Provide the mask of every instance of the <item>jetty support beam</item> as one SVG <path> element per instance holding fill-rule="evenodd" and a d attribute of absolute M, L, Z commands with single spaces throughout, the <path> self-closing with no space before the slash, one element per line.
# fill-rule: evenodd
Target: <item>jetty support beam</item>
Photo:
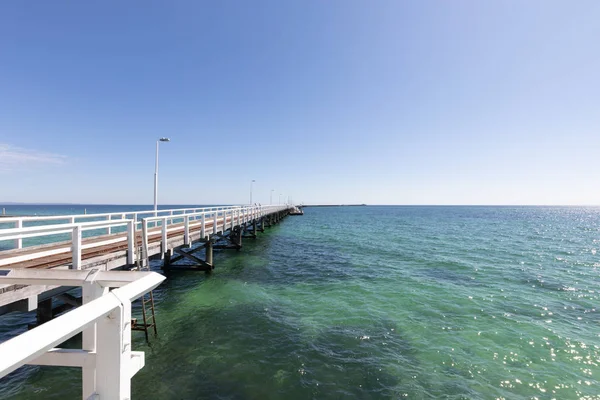
<path fill-rule="evenodd" d="M 180 266 L 174 265 L 175 269 L 180 269 L 184 267 L 190 267 L 190 269 L 206 271 L 210 271 L 215 268 L 212 264 L 212 250 L 210 255 L 211 263 L 210 263 L 184 251 L 181 249 L 176 249 L 175 251 L 184 258 L 192 261 L 197 265 L 191 266 Z M 207 249 L 207 261 L 209 253 Z"/>
<path fill-rule="evenodd" d="M 212 246 L 216 249 L 229 249 L 240 250 L 242 247 L 242 237 L 246 237 L 242 233 L 242 227 L 235 227 L 228 236 L 223 238 L 229 242 L 228 244 L 220 244 Z"/>

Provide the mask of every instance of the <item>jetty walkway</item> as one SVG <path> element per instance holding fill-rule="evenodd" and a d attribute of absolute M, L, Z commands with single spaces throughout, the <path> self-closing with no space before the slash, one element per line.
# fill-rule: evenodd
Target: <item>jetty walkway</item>
<path fill-rule="evenodd" d="M 144 353 L 131 351 L 131 330 L 136 328 L 131 316 L 131 302 L 149 293 L 166 278 L 149 270 L 150 260 L 161 258 L 164 271 L 183 270 L 210 271 L 214 268 L 213 249 L 242 249 L 242 238 L 252 238 L 294 211 L 294 207 L 289 205 L 272 206 L 226 206 L 202 208 L 78 215 L 13 217 L 0 218 L 0 315 L 12 311 L 37 311 L 38 327 L 0 344 L 0 378 L 26 364 L 82 367 L 82 399 L 130 399 L 130 379 L 144 364 Z M 83 331 L 82 349 L 76 350 L 54 347 Z M 82 298 L 78 299 L 66 292 L 81 286 Z M 55 299 L 60 299 L 58 307 L 52 307 Z M 144 324 L 147 333 L 146 315 L 144 310 Z M 177 263 L 185 258 L 186 264 Z"/>

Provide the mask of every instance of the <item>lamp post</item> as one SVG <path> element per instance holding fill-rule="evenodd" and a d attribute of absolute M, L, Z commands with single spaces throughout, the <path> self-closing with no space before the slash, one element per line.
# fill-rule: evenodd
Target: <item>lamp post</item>
<path fill-rule="evenodd" d="M 272 197 L 274 190 L 273 188 L 270 192 L 270 205 L 272 205 Z"/>
<path fill-rule="evenodd" d="M 250 205 L 254 204 L 252 203 L 252 199 L 253 183 L 255 182 L 254 178 L 252 181 L 251 179 L 250 194 Z"/>
<path fill-rule="evenodd" d="M 169 138 L 163 137 L 156 141 L 156 155 L 155 164 L 154 185 L 154 206 L 155 216 L 156 214 L 158 202 L 158 196 L 157 192 L 158 188 L 158 169 L 159 147 L 159 143 L 162 142 L 169 142 L 170 140 Z"/>

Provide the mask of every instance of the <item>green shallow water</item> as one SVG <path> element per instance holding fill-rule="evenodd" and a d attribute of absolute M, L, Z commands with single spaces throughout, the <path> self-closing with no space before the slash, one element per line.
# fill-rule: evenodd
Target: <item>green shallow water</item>
<path fill-rule="evenodd" d="M 146 344 L 141 333 L 134 333 L 134 349 L 146 351 L 146 366 L 132 380 L 133 398 L 182 399 L 375 399 L 404 398 L 493 399 L 546 398 L 567 399 L 598 398 L 599 331 L 598 316 L 600 213 L 599 208 L 519 207 L 338 207 L 334 208 L 307 208 L 303 217 L 290 217 L 255 240 L 245 240 L 242 252 L 216 252 L 216 271 L 209 276 L 192 272 L 174 274 L 156 291 L 159 337 Z M 80 375 L 78 369 L 26 367 L 0 381 L 0 397 L 14 399 L 59 399 L 80 397 Z M 0 335 L 15 334 L 14 325 L 32 320 L 32 315 L 13 314 L 0 318 Z"/>

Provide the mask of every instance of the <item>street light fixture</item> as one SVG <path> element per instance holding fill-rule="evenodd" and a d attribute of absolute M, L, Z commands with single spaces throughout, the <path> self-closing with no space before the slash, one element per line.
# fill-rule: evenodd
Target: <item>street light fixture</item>
<path fill-rule="evenodd" d="M 169 138 L 163 137 L 156 141 L 156 155 L 155 164 L 154 185 L 154 206 L 155 216 L 156 214 L 158 202 L 158 193 L 157 195 L 158 187 L 158 170 L 159 148 L 159 143 L 162 142 L 169 142 L 170 140 Z"/>
<path fill-rule="evenodd" d="M 252 181 L 251 179 L 250 195 L 250 205 L 254 204 L 252 203 L 252 199 L 253 183 L 255 182 L 254 178 Z"/>

